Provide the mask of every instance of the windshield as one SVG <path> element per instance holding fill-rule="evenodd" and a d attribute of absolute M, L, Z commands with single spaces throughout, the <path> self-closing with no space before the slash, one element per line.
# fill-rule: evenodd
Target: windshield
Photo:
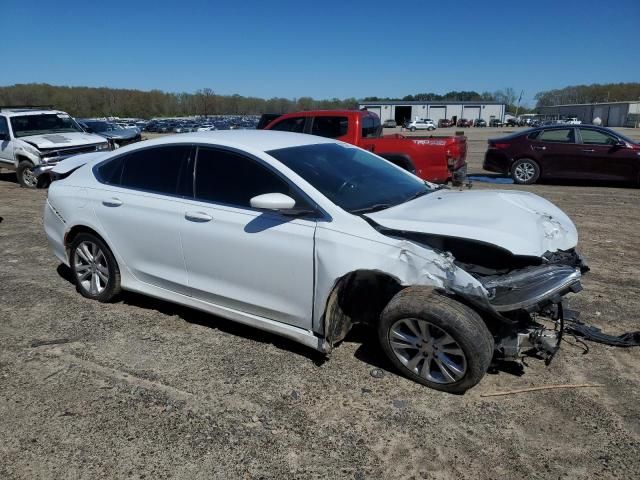
<path fill-rule="evenodd" d="M 10 117 L 11 124 L 15 137 L 26 137 L 24 136 L 58 133 L 81 132 L 83 131 L 74 120 L 69 115 L 63 114 L 38 114 L 36 115 L 25 115 Z"/>
<path fill-rule="evenodd" d="M 286 148 L 267 152 L 303 178 L 338 206 L 352 213 L 364 213 L 379 210 L 403 203 L 413 198 L 432 192 L 423 181 L 406 173 L 379 157 L 357 148 L 342 144 L 329 143 Z"/>
<path fill-rule="evenodd" d="M 116 127 L 112 124 L 102 121 L 86 121 L 83 123 L 93 131 L 98 132 L 111 131 L 116 130 Z"/>

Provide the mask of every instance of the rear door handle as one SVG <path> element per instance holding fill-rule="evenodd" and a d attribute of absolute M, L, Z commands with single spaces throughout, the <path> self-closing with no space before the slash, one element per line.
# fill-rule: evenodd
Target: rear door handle
<path fill-rule="evenodd" d="M 193 222 L 202 223 L 212 221 L 213 217 L 203 212 L 186 212 L 185 215 L 185 219 L 186 219 Z"/>
<path fill-rule="evenodd" d="M 546 147 L 544 146 L 534 146 L 533 148 L 537 150 L 544 150 L 542 151 L 546 150 Z"/>
<path fill-rule="evenodd" d="M 122 205 L 123 203 L 120 199 L 116 198 L 109 198 L 111 199 L 106 199 L 102 201 L 102 205 L 109 207 L 118 207 Z"/>
<path fill-rule="evenodd" d="M 595 152 L 595 149 L 584 149 L 581 151 L 588 153 Z"/>

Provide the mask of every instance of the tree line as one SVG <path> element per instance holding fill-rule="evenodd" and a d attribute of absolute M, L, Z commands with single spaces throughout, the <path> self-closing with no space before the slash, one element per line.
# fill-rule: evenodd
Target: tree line
<path fill-rule="evenodd" d="M 303 97 L 292 99 L 277 97 L 266 99 L 237 95 L 219 95 L 209 88 L 205 88 L 192 93 L 169 93 L 158 90 L 144 91 L 131 89 L 55 86 L 47 84 L 18 84 L 10 86 L 0 87 L 0 105 L 7 106 L 28 105 L 51 106 L 67 112 L 76 117 L 97 117 L 112 116 L 138 118 L 171 117 L 175 116 L 233 114 L 243 115 L 269 113 L 285 113 L 302 110 L 321 109 L 354 109 L 358 107 L 358 101 L 354 98 L 317 100 L 310 97 Z"/>
<path fill-rule="evenodd" d="M 598 103 L 635 100 L 640 99 L 640 83 L 635 82 L 633 83 L 615 83 L 583 85 L 570 86 L 560 89 L 542 91 L 536 94 L 537 107 L 567 104 Z"/>

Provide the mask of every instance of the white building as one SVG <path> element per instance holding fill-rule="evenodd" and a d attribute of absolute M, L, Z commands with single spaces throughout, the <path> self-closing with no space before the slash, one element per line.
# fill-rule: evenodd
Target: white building
<path fill-rule="evenodd" d="M 418 101 L 379 101 L 377 102 L 360 102 L 358 107 L 378 114 L 382 122 L 389 119 L 395 120 L 399 125 L 416 118 L 431 119 L 437 124 L 440 119 L 448 119 L 456 122 L 460 119 L 474 120 L 483 119 L 488 123 L 493 119 L 504 121 L 506 110 L 506 105 L 501 103 L 485 101 L 475 102 L 452 102 L 432 101 L 428 102 Z"/>

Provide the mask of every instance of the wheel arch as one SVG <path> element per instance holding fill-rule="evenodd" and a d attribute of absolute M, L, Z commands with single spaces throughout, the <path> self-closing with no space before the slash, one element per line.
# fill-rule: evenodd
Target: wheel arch
<path fill-rule="evenodd" d="M 387 273 L 376 270 L 354 270 L 337 279 L 326 301 L 323 316 L 324 341 L 323 350 L 328 353 L 332 350 L 334 346 L 345 338 L 354 324 L 375 324 L 379 319 L 380 315 L 390 300 L 401 290 L 405 288 L 397 278 Z"/>
<path fill-rule="evenodd" d="M 384 154 L 380 154 L 381 157 L 387 160 L 395 165 L 400 167 L 412 173 L 416 172 L 415 166 L 410 156 L 404 153 L 386 153 Z"/>
<path fill-rule="evenodd" d="M 82 233 L 88 233 L 94 235 L 102 241 L 109 249 L 118 263 L 118 259 L 114 252 L 114 250 L 107 239 L 96 230 L 88 226 L 83 224 L 81 224 L 72 226 L 65 234 L 64 237 L 64 245 L 68 259 L 70 252 L 71 246 L 73 242 L 78 235 Z"/>

